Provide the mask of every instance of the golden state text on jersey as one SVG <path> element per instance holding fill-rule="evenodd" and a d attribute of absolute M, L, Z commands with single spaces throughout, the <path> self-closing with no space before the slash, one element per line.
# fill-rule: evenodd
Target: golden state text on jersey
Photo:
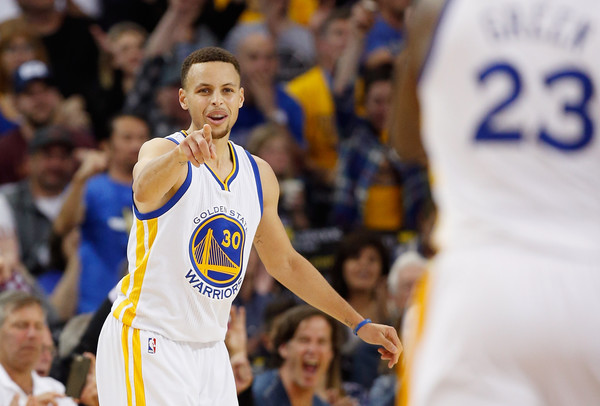
<path fill-rule="evenodd" d="M 189 255 L 193 268 L 186 275 L 187 280 L 198 293 L 213 299 L 227 299 L 236 295 L 243 280 L 242 275 L 243 254 L 246 238 L 245 229 L 240 221 L 223 213 L 210 216 L 204 220 L 196 219 L 199 223 L 190 237 L 189 250 Z"/>

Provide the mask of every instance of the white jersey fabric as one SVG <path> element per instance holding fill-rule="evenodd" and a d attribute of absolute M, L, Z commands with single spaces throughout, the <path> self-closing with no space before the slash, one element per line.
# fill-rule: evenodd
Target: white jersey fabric
<path fill-rule="evenodd" d="M 188 163 L 188 175 L 183 185 L 164 207 L 149 213 L 141 213 L 134 208 L 135 220 L 130 233 L 128 248 L 129 273 L 118 285 L 119 295 L 112 308 L 112 314 L 127 326 L 155 332 L 172 340 L 205 343 L 224 340 L 231 303 L 237 294 L 243 280 L 255 233 L 262 214 L 262 188 L 255 160 L 242 148 L 229 141 L 229 146 L 233 162 L 233 170 L 227 178 L 221 181 L 206 163 L 197 168 Z M 186 136 L 182 131 L 166 138 L 178 144 Z"/>
<path fill-rule="evenodd" d="M 446 0 L 418 85 L 423 141 L 430 162 L 433 195 L 439 212 L 434 236 L 439 250 L 431 265 L 426 284 L 419 289 L 416 302 L 421 315 L 418 326 L 410 326 L 417 339 L 409 359 L 402 402 L 412 405 L 530 405 L 597 404 L 600 398 L 600 317 L 594 309 L 600 308 L 600 107 L 600 6 L 596 0 Z"/>

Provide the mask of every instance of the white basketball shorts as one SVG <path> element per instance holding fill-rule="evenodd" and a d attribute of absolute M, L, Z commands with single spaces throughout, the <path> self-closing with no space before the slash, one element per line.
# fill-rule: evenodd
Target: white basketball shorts
<path fill-rule="evenodd" d="M 173 341 L 155 333 L 126 326 L 110 314 L 104 324 L 99 339 L 96 368 L 98 392 L 101 406 L 165 406 L 169 405 L 190 406 L 238 405 L 235 384 L 227 350 L 223 342 L 204 344 Z"/>

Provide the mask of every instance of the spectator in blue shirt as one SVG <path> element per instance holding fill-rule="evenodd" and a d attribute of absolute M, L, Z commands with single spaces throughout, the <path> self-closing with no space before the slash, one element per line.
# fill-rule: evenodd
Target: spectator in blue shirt
<path fill-rule="evenodd" d="M 53 226 L 55 233 L 63 236 L 78 225 L 81 229 L 80 253 L 82 266 L 79 286 L 78 313 L 91 312 L 95 311 L 122 276 L 123 265 L 126 261 L 126 248 L 131 222 L 132 198 L 131 188 L 133 167 L 137 161 L 137 155 L 142 144 L 149 139 L 150 131 L 146 122 L 138 117 L 129 115 L 118 115 L 111 122 L 111 130 L 103 151 L 88 151 L 73 179 L 67 197 L 60 213 Z"/>

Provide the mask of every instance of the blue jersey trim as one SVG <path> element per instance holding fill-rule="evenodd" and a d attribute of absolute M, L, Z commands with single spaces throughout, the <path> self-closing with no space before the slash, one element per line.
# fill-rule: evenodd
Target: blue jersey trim
<path fill-rule="evenodd" d="M 261 213 L 261 217 L 262 217 L 263 211 L 263 197 L 262 184 L 258 167 L 256 162 L 253 156 L 247 151 L 245 151 L 248 156 L 249 159 L 253 169 L 256 183 L 260 209 Z"/>
<path fill-rule="evenodd" d="M 181 144 L 174 138 L 171 137 L 173 136 L 169 136 L 164 139 L 166 139 L 173 142 L 177 145 Z M 187 137 L 187 135 L 183 130 L 179 132 L 185 136 L 183 137 Z"/>
<path fill-rule="evenodd" d="M 417 76 L 417 82 L 420 82 L 422 77 L 425 73 L 426 68 L 429 66 L 429 62 L 435 46 L 437 42 L 439 30 L 441 23 L 448 9 L 448 7 L 452 0 L 447 0 L 442 7 L 439 17 L 433 32 L 432 39 L 424 59 Z"/>
<path fill-rule="evenodd" d="M 191 163 L 188 161 L 188 172 L 186 178 L 184 182 L 174 195 L 161 207 L 153 211 L 146 213 L 141 213 L 137 208 L 134 201 L 133 205 L 135 216 L 140 220 L 146 220 L 159 217 L 165 213 L 178 202 L 190 186 L 192 177 Z"/>

